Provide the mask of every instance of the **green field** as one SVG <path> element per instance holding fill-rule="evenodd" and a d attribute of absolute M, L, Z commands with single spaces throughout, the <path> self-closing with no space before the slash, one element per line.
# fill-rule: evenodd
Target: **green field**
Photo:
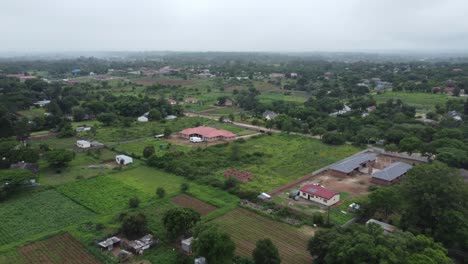
<path fill-rule="evenodd" d="M 128 207 L 128 200 L 132 197 L 137 197 L 142 201 L 148 201 L 151 197 L 151 195 L 145 193 L 118 180 L 113 178 L 114 174 L 107 176 L 103 176 L 79 181 L 58 186 L 57 190 L 73 200 L 98 213 L 105 214 L 117 212 Z"/>
<path fill-rule="evenodd" d="M 96 216 L 94 213 L 69 199 L 58 192 L 52 190 L 42 191 L 43 192 L 24 193 L 20 196 L 12 198 L 0 204 L 0 246 L 14 242 L 35 237 L 59 230 L 63 228 L 86 220 Z"/>
<path fill-rule="evenodd" d="M 387 92 L 375 95 L 374 97 L 379 104 L 384 103 L 391 98 L 395 100 L 400 99 L 404 103 L 415 107 L 420 110 L 434 110 L 436 104 L 440 104 L 440 105 L 444 106 L 446 102 L 450 99 L 456 99 L 460 97 L 455 97 L 443 94 L 422 93 L 400 92 Z"/>
<path fill-rule="evenodd" d="M 249 171 L 254 175 L 254 179 L 250 182 L 242 185 L 242 188 L 258 192 L 265 192 L 270 191 L 325 166 L 349 156 L 360 150 L 350 145 L 336 146 L 327 145 L 318 140 L 296 135 L 280 134 L 258 137 L 247 140 L 242 146 L 250 152 L 261 152 L 265 154 L 262 164 L 256 164 L 240 166 L 238 169 Z"/>
<path fill-rule="evenodd" d="M 283 223 L 280 223 L 247 210 L 238 208 L 214 220 L 213 222 L 219 224 L 223 230 L 230 234 L 236 245 L 236 254 L 247 257 L 251 257 L 256 241 L 265 238 L 270 238 L 278 249 L 283 263 L 294 264 L 312 263 L 312 259 L 309 253 L 306 249 L 307 241 L 311 236 L 298 229 Z"/>
<path fill-rule="evenodd" d="M 22 116 L 24 116 L 29 118 L 40 117 L 44 117 L 44 115 L 46 112 L 44 108 L 33 108 L 29 110 L 24 110 L 17 112 Z"/>
<path fill-rule="evenodd" d="M 175 144 L 171 143 L 169 150 L 167 147 L 169 143 L 165 141 L 153 138 L 149 138 L 144 140 L 123 144 L 114 146 L 115 150 L 121 153 L 134 154 L 139 156 L 143 156 L 143 151 L 146 146 L 153 146 L 155 149 L 155 155 L 159 156 L 163 155 L 169 151 L 187 151 L 191 149 L 191 147 L 187 145 Z"/>
<path fill-rule="evenodd" d="M 70 138 L 50 138 L 34 140 L 30 140 L 29 143 L 30 143 L 32 147 L 37 147 L 42 144 L 45 144 L 49 146 L 49 148 L 54 149 L 72 149 L 76 144 L 77 138 L 73 137 L 68 137 Z"/>

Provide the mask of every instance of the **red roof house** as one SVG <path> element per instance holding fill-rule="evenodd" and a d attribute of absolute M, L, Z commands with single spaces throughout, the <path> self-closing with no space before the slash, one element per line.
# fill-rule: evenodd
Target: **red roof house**
<path fill-rule="evenodd" d="M 216 129 L 211 127 L 203 126 L 198 126 L 200 127 L 190 128 L 186 129 L 179 132 L 179 135 L 184 138 L 196 137 L 200 137 L 201 138 L 205 141 L 226 140 L 234 139 L 237 135 L 229 131 Z"/>
<path fill-rule="evenodd" d="M 340 198 L 340 194 L 336 192 L 327 189 L 319 185 L 311 184 L 306 184 L 301 187 L 299 191 L 300 191 L 300 196 L 305 199 L 329 206 L 334 204 L 338 202 Z"/>

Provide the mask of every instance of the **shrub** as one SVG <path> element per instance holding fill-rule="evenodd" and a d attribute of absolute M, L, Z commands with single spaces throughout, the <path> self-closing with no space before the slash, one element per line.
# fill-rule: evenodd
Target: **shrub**
<path fill-rule="evenodd" d="M 139 206 L 140 202 L 141 201 L 137 198 L 139 197 L 133 197 L 131 198 L 130 198 L 128 202 L 129 206 L 129 208 L 137 208 Z"/>
<path fill-rule="evenodd" d="M 156 190 L 156 194 L 159 198 L 163 198 L 166 194 L 166 192 L 164 188 L 160 187 L 159 186 Z"/>

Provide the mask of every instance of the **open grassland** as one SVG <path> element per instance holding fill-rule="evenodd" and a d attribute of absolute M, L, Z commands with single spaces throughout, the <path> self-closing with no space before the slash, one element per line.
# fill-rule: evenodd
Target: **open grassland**
<path fill-rule="evenodd" d="M 168 142 L 154 138 L 148 138 L 143 140 L 114 146 L 114 149 L 120 153 L 126 153 L 131 155 L 132 153 L 135 155 L 142 156 L 144 148 L 148 146 L 153 146 L 155 150 L 155 155 L 161 156 L 168 152 L 173 151 L 187 151 L 191 149 L 188 145 L 176 144 L 171 143 L 170 145 Z"/>
<path fill-rule="evenodd" d="M 305 102 L 310 96 L 304 93 L 293 92 L 292 91 L 290 95 L 285 95 L 284 92 L 286 91 L 282 91 L 278 92 L 268 92 L 260 94 L 259 98 L 261 102 L 266 103 L 271 103 L 274 101 L 281 101 L 292 102 L 301 104 Z"/>
<path fill-rule="evenodd" d="M 56 231 L 62 228 L 78 223 L 96 216 L 94 213 L 69 199 L 58 192 L 51 190 L 41 192 L 25 193 L 20 196 L 12 198 L 0 204 L 0 246 L 30 238 L 41 234 L 45 234 Z"/>
<path fill-rule="evenodd" d="M 250 139 L 240 146 L 250 152 L 260 152 L 265 154 L 260 163 L 241 166 L 237 169 L 245 170 L 250 172 L 255 176 L 251 182 L 241 185 L 242 188 L 258 192 L 270 191 L 276 188 L 321 168 L 351 155 L 360 150 L 350 145 L 336 146 L 332 146 L 324 144 L 318 140 L 296 135 L 278 134 L 270 136 L 263 136 Z"/>
<path fill-rule="evenodd" d="M 104 214 L 117 212 L 128 207 L 128 200 L 132 197 L 137 197 L 142 201 L 148 201 L 151 197 L 151 196 L 114 178 L 114 175 L 108 175 L 79 181 L 58 186 L 57 190 L 70 198 L 95 212 Z"/>
<path fill-rule="evenodd" d="M 456 99 L 460 97 L 455 97 L 444 94 L 421 93 L 403 92 L 386 92 L 384 93 L 375 95 L 374 97 L 378 103 L 385 103 L 387 100 L 392 99 L 396 100 L 399 99 L 404 103 L 417 108 L 421 110 L 434 110 L 436 104 L 440 104 L 440 105 L 444 106 L 446 102 L 450 99 Z"/>
<path fill-rule="evenodd" d="M 65 233 L 47 239 L 22 246 L 19 250 L 24 263 L 37 264 L 41 264 L 45 263 L 50 264 L 60 264 L 64 263 L 71 264 L 98 264 L 100 263 L 94 256 L 87 252 L 85 248 L 75 239 L 69 233 Z"/>
<path fill-rule="evenodd" d="M 70 138 L 47 138 L 43 139 L 31 140 L 29 142 L 33 147 L 37 147 L 42 144 L 46 144 L 49 148 L 54 149 L 71 149 L 76 146 L 76 144 L 77 138 L 73 137 L 68 137 Z"/>
<path fill-rule="evenodd" d="M 44 108 L 31 108 L 33 109 L 19 111 L 18 114 L 20 114 L 22 116 L 30 118 L 39 117 L 44 117 L 44 115 L 46 112 Z"/>
<path fill-rule="evenodd" d="M 255 246 L 256 241 L 266 238 L 270 238 L 277 247 L 283 263 L 294 264 L 312 263 L 312 259 L 306 248 L 307 242 L 310 236 L 304 233 L 299 229 L 293 227 L 283 223 L 277 222 L 244 209 L 238 208 L 212 221 L 220 225 L 223 230 L 230 234 L 236 245 L 236 254 L 243 256 L 250 257 Z"/>

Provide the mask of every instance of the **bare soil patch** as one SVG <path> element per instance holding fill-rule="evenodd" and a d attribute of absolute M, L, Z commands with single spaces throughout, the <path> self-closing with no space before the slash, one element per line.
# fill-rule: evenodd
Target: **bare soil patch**
<path fill-rule="evenodd" d="M 180 194 L 172 198 L 171 201 L 172 202 L 182 207 L 186 208 L 190 208 L 196 211 L 201 215 L 203 216 L 208 214 L 216 210 L 218 208 L 210 204 L 204 202 L 192 196 L 184 194 Z"/>

